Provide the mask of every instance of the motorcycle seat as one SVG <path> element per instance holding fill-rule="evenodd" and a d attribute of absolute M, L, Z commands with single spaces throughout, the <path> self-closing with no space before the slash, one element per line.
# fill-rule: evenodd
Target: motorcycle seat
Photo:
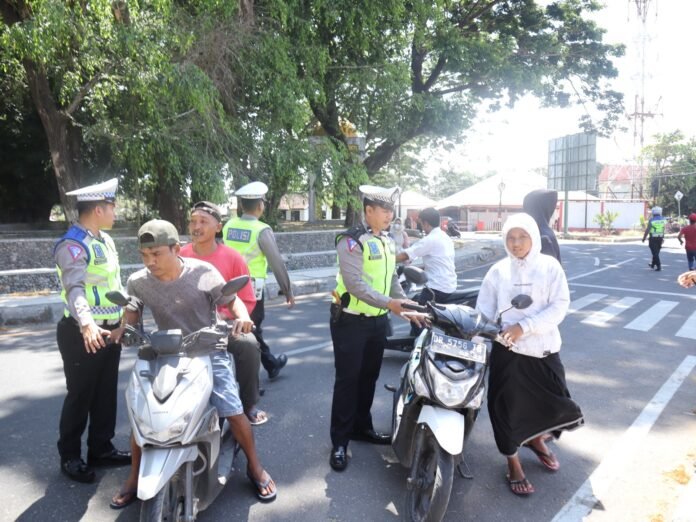
<path fill-rule="evenodd" d="M 479 288 L 474 288 L 476 289 L 460 290 L 456 291 L 452 293 L 445 299 L 437 301 L 440 304 L 465 304 L 470 306 L 474 306 L 479 292 Z"/>

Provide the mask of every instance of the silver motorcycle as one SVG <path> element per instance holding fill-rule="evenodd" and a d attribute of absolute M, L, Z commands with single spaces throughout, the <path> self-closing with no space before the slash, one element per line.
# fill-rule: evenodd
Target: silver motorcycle
<path fill-rule="evenodd" d="M 122 340 L 123 344 L 138 346 L 138 356 L 126 390 L 126 403 L 133 434 L 142 451 L 139 473 L 137 497 L 141 500 L 140 522 L 163 521 L 195 521 L 197 515 L 211 504 L 230 478 L 239 446 L 232 435 L 227 420 L 220 422 L 217 411 L 209 402 L 213 386 L 212 365 L 209 357 L 211 350 L 194 350 L 197 344 L 208 346 L 227 337 L 229 326 L 222 322 L 183 336 L 181 330 L 155 331 L 148 335 L 143 330 L 128 326 Z M 114 303 L 132 310 L 142 311 L 142 302 L 119 292 L 109 292 L 106 297 Z M 225 296 L 236 294 L 248 281 L 248 276 L 241 276 L 226 283 L 221 293 Z"/>
<path fill-rule="evenodd" d="M 421 522 L 436 522 L 442 519 L 447 508 L 452 487 L 455 466 L 463 477 L 472 478 L 466 469 L 464 458 L 465 446 L 485 397 L 485 376 L 489 361 L 490 341 L 505 343 L 500 336 L 502 311 L 494 323 L 467 305 L 441 304 L 430 301 L 424 306 L 404 304 L 429 324 L 415 340 L 409 361 L 402 367 L 399 389 L 387 386 L 393 393 L 392 447 L 401 464 L 410 469 L 407 484 L 405 520 Z M 524 309 L 533 302 L 528 295 L 519 295 L 513 299 L 511 308 Z"/>

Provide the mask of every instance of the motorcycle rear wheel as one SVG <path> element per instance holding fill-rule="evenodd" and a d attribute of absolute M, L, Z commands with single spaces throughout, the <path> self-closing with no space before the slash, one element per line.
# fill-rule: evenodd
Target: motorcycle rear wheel
<path fill-rule="evenodd" d="M 417 436 L 422 437 L 419 453 L 413 455 L 412 470 L 415 470 L 415 479 L 407 491 L 406 498 L 406 519 L 413 522 L 441 522 L 447 508 L 452 488 L 454 467 L 454 457 L 440 447 L 435 437 L 428 427 L 424 427 Z M 413 447 L 419 447 L 417 443 Z"/>
<path fill-rule="evenodd" d="M 151 499 L 142 502 L 140 513 L 140 522 L 179 522 L 183 520 L 184 514 L 184 491 L 183 470 L 181 467 L 172 477 L 166 485 Z"/>

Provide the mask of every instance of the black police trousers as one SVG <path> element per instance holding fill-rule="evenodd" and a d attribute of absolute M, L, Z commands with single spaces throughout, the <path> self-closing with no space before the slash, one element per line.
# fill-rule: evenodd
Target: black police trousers
<path fill-rule="evenodd" d="M 256 327 L 252 333 L 258 342 L 261 353 L 261 363 L 266 371 L 271 371 L 276 367 L 277 363 L 276 357 L 271 352 L 270 348 L 262 337 L 262 323 L 265 317 L 265 309 L 264 305 L 265 297 L 265 292 L 261 299 L 257 300 L 256 304 L 250 316 L 250 317 Z"/>
<path fill-rule="evenodd" d="M 652 256 L 651 267 L 659 269 L 661 268 L 661 263 L 659 255 L 662 247 L 664 238 L 662 237 L 649 237 L 648 242 L 649 246 Z"/>
<path fill-rule="evenodd" d="M 112 343 L 94 353 L 88 353 L 85 348 L 83 338 L 77 323 L 72 317 L 64 317 L 57 324 L 57 342 L 63 363 L 67 392 L 62 409 L 59 426 L 58 452 L 62 461 L 81 458 L 81 438 L 89 421 L 87 443 L 89 456 L 97 457 L 109 452 L 114 448 L 111 441 L 115 433 L 117 402 L 117 387 L 121 345 Z"/>
<path fill-rule="evenodd" d="M 330 433 L 333 446 L 347 446 L 352 433 L 373 429 L 372 418 L 370 411 L 373 402 L 376 384 L 380 372 L 388 329 L 388 321 L 387 314 L 376 317 L 367 317 L 348 314 L 344 312 L 337 321 L 331 321 L 330 328 L 334 351 L 335 363 L 335 381 L 333 394 Z"/>

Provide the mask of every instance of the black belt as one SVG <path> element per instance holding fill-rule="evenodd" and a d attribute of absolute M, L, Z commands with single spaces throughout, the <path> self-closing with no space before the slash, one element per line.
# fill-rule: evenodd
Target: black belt
<path fill-rule="evenodd" d="M 95 323 L 98 327 L 105 328 L 109 328 L 114 329 L 120 325 L 120 320 L 114 323 L 111 323 L 107 320 L 100 321 L 95 321 Z M 64 316 L 64 319 L 70 322 L 79 328 L 80 328 L 80 324 L 74 317 L 70 316 Z"/>

